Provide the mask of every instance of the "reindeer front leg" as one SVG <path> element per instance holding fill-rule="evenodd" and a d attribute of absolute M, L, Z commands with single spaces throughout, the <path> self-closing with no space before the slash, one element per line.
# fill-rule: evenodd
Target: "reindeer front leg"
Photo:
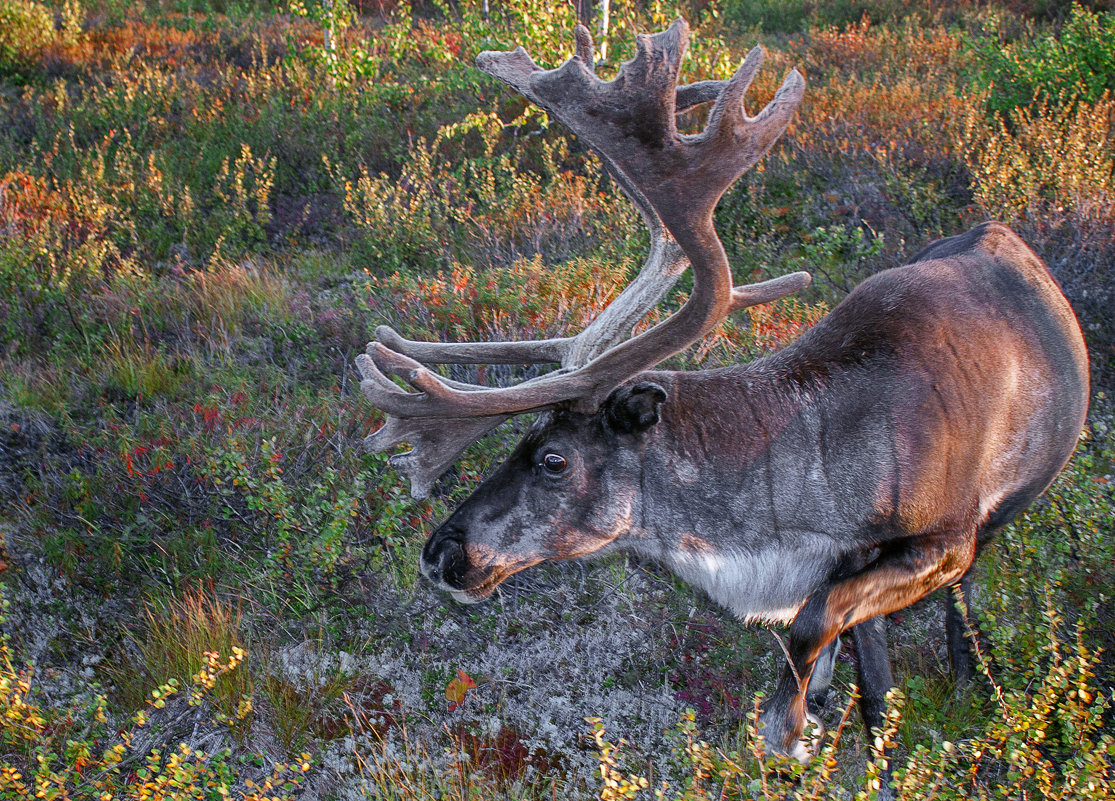
<path fill-rule="evenodd" d="M 802 740 L 807 719 L 817 720 L 809 714 L 805 696 L 818 658 L 841 632 L 876 617 L 908 606 L 939 587 L 955 582 L 966 572 L 974 556 L 975 537 L 971 531 L 960 533 L 923 534 L 882 544 L 880 555 L 865 567 L 848 576 L 837 578 L 834 582 L 811 595 L 790 625 L 787 647 L 788 662 L 775 693 L 764 706 L 760 719 L 760 734 L 773 751 L 806 761 L 818 741 L 808 744 Z M 867 645 L 868 659 L 878 661 L 880 649 L 870 636 L 856 637 Z M 881 718 L 876 697 L 871 710 L 864 709 L 868 725 Z M 871 681 L 870 693 L 877 696 L 877 681 Z"/>

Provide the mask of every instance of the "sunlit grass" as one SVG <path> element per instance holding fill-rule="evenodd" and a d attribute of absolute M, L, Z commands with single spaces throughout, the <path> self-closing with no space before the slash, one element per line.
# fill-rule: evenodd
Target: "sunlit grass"
<path fill-rule="evenodd" d="M 220 597 L 210 592 L 197 589 L 172 598 L 149 601 L 144 608 L 141 630 L 133 633 L 135 645 L 138 651 L 140 684 L 129 689 L 128 695 L 146 696 L 152 687 L 157 687 L 172 679 L 185 684 L 208 664 L 208 654 L 215 653 L 226 659 L 238 651 L 247 652 L 242 626 L 242 611 L 238 603 Z M 220 676 L 212 690 L 213 701 L 221 712 L 241 725 L 250 723 L 235 717 L 243 701 L 252 697 L 255 684 L 250 663 Z"/>

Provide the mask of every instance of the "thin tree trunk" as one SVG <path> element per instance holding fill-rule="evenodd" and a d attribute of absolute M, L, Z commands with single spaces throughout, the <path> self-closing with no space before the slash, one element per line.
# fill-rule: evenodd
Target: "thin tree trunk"
<path fill-rule="evenodd" d="M 592 12 L 592 0 L 576 0 L 578 19 L 586 28 L 591 28 Z"/>
<path fill-rule="evenodd" d="M 325 55 L 330 67 L 330 83 L 336 80 L 336 67 L 338 59 L 336 40 L 336 13 L 333 0 L 323 0 L 322 7 L 325 13 L 325 17 L 323 29 L 323 43 Z"/>
<path fill-rule="evenodd" d="M 600 61 L 607 61 L 608 38 L 610 21 L 610 0 L 600 0 L 600 11 L 601 15 L 599 31 L 600 52 L 599 57 Z"/>

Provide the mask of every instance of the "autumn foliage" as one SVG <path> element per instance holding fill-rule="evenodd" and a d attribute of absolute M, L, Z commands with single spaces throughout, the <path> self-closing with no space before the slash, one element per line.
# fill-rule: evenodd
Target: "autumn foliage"
<path fill-rule="evenodd" d="M 486 606 L 453 611 L 415 575 L 424 536 L 519 436 L 513 425 L 470 449 L 425 503 L 412 502 L 384 458 L 364 455 L 357 446 L 382 420 L 362 399 L 352 362 L 380 323 L 419 339 L 450 340 L 558 337 L 581 331 L 639 270 L 648 244 L 642 221 L 584 144 L 472 65 L 477 51 L 522 45 L 548 67 L 570 53 L 575 4 L 458 2 L 0 2 L 0 589 L 4 596 L 0 682 L 0 797 L 231 798 L 295 797 L 308 780 L 390 798 L 597 797 L 648 797 L 850 797 L 872 780 L 853 767 L 872 757 L 870 743 L 847 735 L 796 785 L 750 750 L 746 724 L 770 635 L 718 622 L 704 600 L 637 562 L 540 574 Z M 989 682 L 999 696 L 957 696 L 939 675 L 933 635 L 900 639 L 896 663 L 929 665 L 902 675 L 906 714 L 890 719 L 910 799 L 955 787 L 991 798 L 1008 786 L 1029 797 L 1085 797 L 1087 781 L 1108 794 L 1111 619 L 1097 599 L 1111 581 L 1112 434 L 1107 398 L 1115 375 L 1115 109 L 1111 11 L 1062 2 L 716 1 L 682 4 L 614 3 L 604 77 L 633 49 L 635 36 L 685 14 L 695 30 L 683 80 L 727 77 L 756 42 L 768 56 L 745 105 L 761 109 L 792 65 L 805 73 L 808 89 L 796 120 L 766 158 L 720 202 L 716 223 L 739 284 L 808 269 L 815 281 L 806 293 L 734 316 L 667 367 L 704 368 L 761 358 L 795 339 L 869 274 L 904 262 L 928 242 L 994 216 L 1012 225 L 1049 264 L 1077 311 L 1092 355 L 1095 412 L 1070 473 L 1005 539 L 981 584 Z M 499 384 L 545 368 L 471 367 L 466 378 Z M 691 287 L 685 276 L 646 327 L 682 303 Z M 681 118 L 694 131 L 704 111 Z"/>

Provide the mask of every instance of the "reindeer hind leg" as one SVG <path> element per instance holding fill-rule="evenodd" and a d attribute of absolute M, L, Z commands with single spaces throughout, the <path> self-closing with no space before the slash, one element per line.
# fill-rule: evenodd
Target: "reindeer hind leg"
<path fill-rule="evenodd" d="M 958 691 L 966 687 L 974 676 L 974 669 L 971 644 L 968 628 L 967 609 L 970 597 L 971 581 L 970 575 L 966 573 L 960 581 L 948 588 L 948 594 L 946 598 L 946 635 L 951 672 Z M 965 609 L 960 606 L 961 597 L 964 601 Z M 960 592 L 960 599 L 956 594 L 956 587 Z"/>
<path fill-rule="evenodd" d="M 855 626 L 852 630 L 857 652 L 857 666 L 860 696 L 859 706 L 865 727 L 868 732 L 883 726 L 885 721 L 887 692 L 894 686 L 887 641 L 887 626 L 885 617 L 880 615 Z"/>
<path fill-rule="evenodd" d="M 873 741 L 872 732 L 883 728 L 885 724 L 887 693 L 894 685 L 887 641 L 887 625 L 885 616 L 880 615 L 859 624 L 852 629 L 857 652 L 857 666 L 860 696 L 859 705 L 869 742 Z M 880 773 L 880 787 L 876 797 L 878 801 L 888 801 L 895 797 L 891 782 L 889 750 L 883 754 L 888 760 L 888 766 Z"/>

